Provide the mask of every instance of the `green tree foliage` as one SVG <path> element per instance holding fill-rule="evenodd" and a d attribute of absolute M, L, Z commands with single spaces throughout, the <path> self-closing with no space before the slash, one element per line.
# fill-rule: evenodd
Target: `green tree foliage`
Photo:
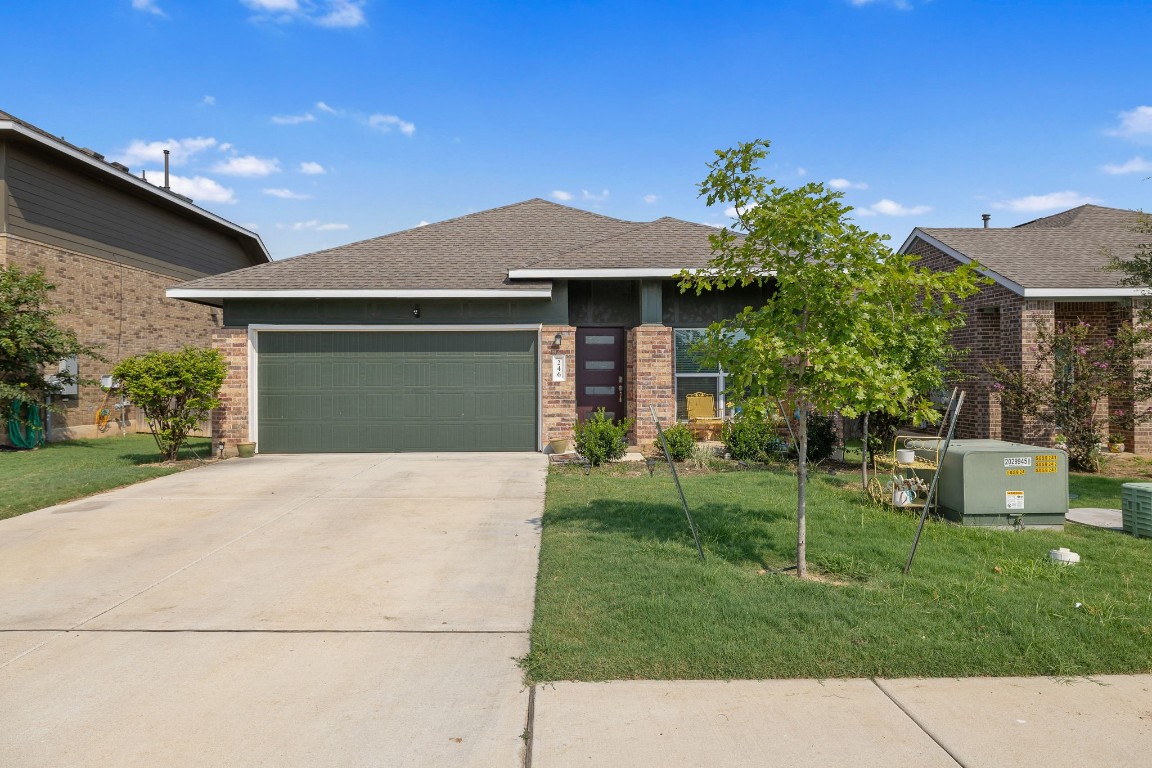
<path fill-rule="evenodd" d="M 1152 215 L 1145 213 L 1140 213 L 1133 231 L 1149 236 L 1147 240 L 1138 245 L 1135 252 L 1131 254 L 1118 254 L 1108 251 L 1109 262 L 1106 269 L 1124 273 L 1121 284 L 1134 287 L 1147 288 L 1152 287 Z"/>
<path fill-rule="evenodd" d="M 605 462 L 618 460 L 624 456 L 627 450 L 627 434 L 633 423 L 631 417 L 616 421 L 606 416 L 605 408 L 599 408 L 586 419 L 576 423 L 574 430 L 574 443 L 577 452 L 593 466 L 599 466 Z"/>
<path fill-rule="evenodd" d="M 60 326 L 56 320 L 61 312 L 48 304 L 49 293 L 55 288 L 40 271 L 25 272 L 14 266 L 0 268 L 0 412 L 8 414 L 15 399 L 43 405 L 49 395 L 59 391 L 61 384 L 76 383 L 67 373 L 59 374 L 55 382 L 47 380 L 46 375 L 57 376 L 57 362 L 65 358 L 83 355 L 102 361 L 96 348 L 82 344 L 74 331 Z"/>
<path fill-rule="evenodd" d="M 774 421 L 756 414 L 741 413 L 737 418 L 725 424 L 722 435 L 726 450 L 733 460 L 766 463 L 785 455 L 788 450 L 787 444 L 781 436 Z"/>
<path fill-rule="evenodd" d="M 748 307 L 733 319 L 710 326 L 701 347 L 709 363 L 722 365 L 727 372 L 731 397 L 747 411 L 766 413 L 768 404 L 777 397 L 788 404 L 785 413 L 841 412 L 850 417 L 866 410 L 904 411 L 913 416 L 933 420 L 939 417 L 922 386 L 944 374 L 930 371 L 913 353 L 915 338 L 932 339 L 932 346 L 943 346 L 949 330 L 962 322 L 956 300 L 978 290 L 976 265 L 965 265 L 952 272 L 936 272 L 916 266 L 915 257 L 895 253 L 885 245 L 885 237 L 860 229 L 847 218 L 851 208 L 841 201 L 842 194 L 815 182 L 791 190 L 758 174 L 759 162 L 768 155 L 769 142 L 758 140 L 720 151 L 699 191 L 709 205 L 733 206 L 742 235 L 725 228 L 711 237 L 714 254 L 709 269 L 682 276 L 681 289 L 701 291 L 769 282 L 773 295 L 763 307 Z M 808 457 L 807 418 L 797 420 L 797 574 L 806 575 L 806 496 Z"/>
<path fill-rule="evenodd" d="M 1036 360 L 1030 369 L 1020 370 L 998 364 L 988 367 L 1004 406 L 1021 415 L 1036 418 L 1048 427 L 1059 428 L 1065 437 L 1070 463 L 1078 469 L 1094 472 L 1100 467 L 1099 444 L 1106 440 L 1110 432 L 1123 431 L 1152 419 L 1152 411 L 1129 408 L 1113 408 L 1106 421 L 1097 417 L 1105 400 L 1119 391 L 1136 402 L 1152 397 L 1152 370 L 1144 369 L 1136 363 L 1148 354 L 1152 339 L 1152 330 L 1123 325 L 1109 338 L 1101 340 L 1089 323 L 1077 322 L 1058 325 L 1053 331 L 1039 326 L 1037 330 Z"/>
<path fill-rule="evenodd" d="M 120 381 L 126 398 L 143 411 L 159 449 L 167 461 L 174 461 L 187 436 L 221 404 L 217 396 L 227 372 L 227 366 L 219 351 L 188 346 L 179 352 L 153 352 L 125 359 L 115 366 L 112 374 Z"/>

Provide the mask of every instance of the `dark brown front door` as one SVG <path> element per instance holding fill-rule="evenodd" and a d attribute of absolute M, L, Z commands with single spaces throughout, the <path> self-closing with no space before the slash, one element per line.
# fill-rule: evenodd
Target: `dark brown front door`
<path fill-rule="evenodd" d="M 576 332 L 576 392 L 577 417 L 582 420 L 595 410 L 603 407 L 608 417 L 618 420 L 626 417 L 626 330 L 621 328 L 578 328 Z"/>

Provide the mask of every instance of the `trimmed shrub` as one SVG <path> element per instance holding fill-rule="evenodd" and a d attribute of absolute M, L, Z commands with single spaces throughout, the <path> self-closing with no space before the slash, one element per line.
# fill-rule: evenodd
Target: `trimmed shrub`
<path fill-rule="evenodd" d="M 834 418 L 813 412 L 808 415 L 807 424 L 807 458 L 810 463 L 817 464 L 830 457 L 839 444 L 839 437 L 836 432 Z"/>
<path fill-rule="evenodd" d="M 605 462 L 617 460 L 625 455 L 627 448 L 626 436 L 633 422 L 631 418 L 615 421 L 606 416 L 604 408 L 599 408 L 583 421 L 578 421 L 574 429 L 574 443 L 577 452 L 593 466 L 599 466 Z"/>
<path fill-rule="evenodd" d="M 696 440 L 695 436 L 687 425 L 681 423 L 677 423 L 662 431 L 672 460 L 680 462 L 687 460 L 692 455 Z M 664 452 L 658 437 L 654 444 L 657 451 Z"/>
<path fill-rule="evenodd" d="M 750 415 L 740 417 L 724 426 L 722 437 L 726 450 L 734 460 L 741 461 L 767 462 L 785 453 L 788 445 L 778 435 L 774 424 L 762 418 Z"/>

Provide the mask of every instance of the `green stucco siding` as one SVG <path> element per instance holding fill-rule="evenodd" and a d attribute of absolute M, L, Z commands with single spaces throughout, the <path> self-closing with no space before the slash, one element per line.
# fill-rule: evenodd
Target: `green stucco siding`
<path fill-rule="evenodd" d="M 261 332 L 258 338 L 257 416 L 261 453 L 456 451 L 532 451 L 538 449 L 537 402 L 537 332 L 514 331 L 376 332 Z"/>

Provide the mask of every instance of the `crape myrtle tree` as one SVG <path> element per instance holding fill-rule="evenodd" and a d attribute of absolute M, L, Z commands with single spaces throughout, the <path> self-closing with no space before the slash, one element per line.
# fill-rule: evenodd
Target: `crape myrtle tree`
<path fill-rule="evenodd" d="M 49 396 L 59 391 L 63 383 L 75 383 L 67 372 L 58 373 L 58 362 L 66 358 L 83 355 L 98 360 L 102 360 L 95 348 L 81 343 L 73 330 L 60 326 L 57 321 L 60 311 L 49 304 L 49 295 L 55 288 L 40 271 L 26 272 L 15 266 L 0 267 L 0 411 L 6 419 L 16 400 L 45 407 Z"/>
<path fill-rule="evenodd" d="M 915 257 L 895 253 L 885 245 L 886 237 L 865 231 L 851 222 L 841 194 L 815 182 L 791 189 L 759 174 L 759 164 L 769 152 L 769 141 L 757 140 L 719 151 L 698 191 L 710 205 L 732 206 L 741 235 L 725 227 L 710 237 L 714 254 L 708 269 L 681 275 L 681 289 L 701 292 L 770 281 L 774 291 L 763 307 L 747 307 L 734 318 L 710 325 L 699 348 L 707 362 L 724 366 L 731 395 L 746 412 L 765 412 L 776 399 L 784 403 L 787 414 L 797 413 L 797 572 L 806 577 L 807 412 L 839 412 L 851 417 L 867 411 L 897 411 L 915 418 L 939 418 L 923 387 L 939 382 L 912 352 L 929 339 L 932 347 L 942 346 L 949 330 L 963 321 L 956 300 L 978 291 L 976 265 L 965 265 L 952 272 L 936 272 L 915 266 Z"/>

